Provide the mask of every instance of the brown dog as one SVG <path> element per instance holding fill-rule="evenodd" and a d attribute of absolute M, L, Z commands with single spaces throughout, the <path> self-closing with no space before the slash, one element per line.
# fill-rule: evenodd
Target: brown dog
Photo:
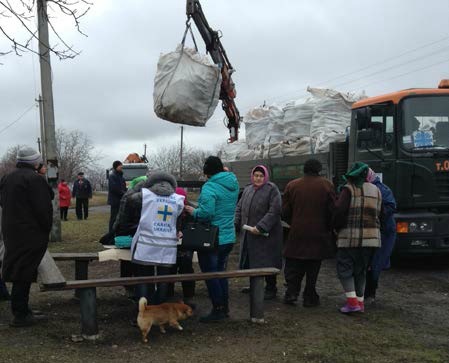
<path fill-rule="evenodd" d="M 147 305 L 147 299 L 143 297 L 139 301 L 139 310 L 137 322 L 142 334 L 143 342 L 148 342 L 147 336 L 153 325 L 158 325 L 162 333 L 166 333 L 164 326 L 166 323 L 179 330 L 184 330 L 178 321 L 180 320 L 184 320 L 193 315 L 192 308 L 182 302 L 176 303 L 165 303 L 158 305 Z"/>

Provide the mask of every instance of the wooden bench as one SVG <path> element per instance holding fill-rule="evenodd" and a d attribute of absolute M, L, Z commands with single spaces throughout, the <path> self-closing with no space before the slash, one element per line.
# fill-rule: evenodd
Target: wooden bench
<path fill-rule="evenodd" d="M 252 322 L 259 323 L 264 322 L 264 277 L 278 274 L 280 271 L 274 268 L 261 268 L 259 269 L 254 269 L 230 271 L 171 275 L 159 276 L 133 277 L 125 277 L 101 279 L 66 281 L 64 286 L 49 285 L 44 283 L 40 284 L 41 291 L 54 291 L 77 290 L 80 298 L 81 330 L 81 334 L 83 338 L 92 340 L 98 338 L 97 308 L 96 301 L 96 288 L 101 287 L 128 286 L 150 283 L 172 283 L 186 281 L 199 281 L 220 278 L 239 278 L 250 277 L 250 318 Z"/>
<path fill-rule="evenodd" d="M 51 255 L 55 261 L 75 261 L 75 280 L 84 280 L 88 279 L 88 267 L 90 262 L 98 260 L 98 255 L 97 251 L 92 253 L 51 253 Z"/>

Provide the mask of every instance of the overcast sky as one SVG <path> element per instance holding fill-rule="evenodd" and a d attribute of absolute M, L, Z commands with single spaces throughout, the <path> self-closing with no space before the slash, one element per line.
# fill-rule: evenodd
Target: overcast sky
<path fill-rule="evenodd" d="M 251 107 L 261 105 L 266 99 L 269 104 L 302 97 L 307 86 L 337 87 L 341 91 L 365 91 L 369 96 L 410 87 L 436 87 L 440 79 L 449 77 L 449 0 L 270 0 L 201 0 L 202 6 L 210 25 L 223 33 L 222 42 L 236 71 L 234 75 L 238 97 L 236 102 L 243 116 Z M 148 144 L 148 154 L 164 145 L 179 143 L 180 126 L 158 119 L 153 111 L 153 82 L 159 55 L 174 50 L 182 37 L 185 24 L 185 0 L 162 1 L 158 0 L 90 0 L 95 4 L 81 22 L 81 27 L 88 37 L 76 33 L 67 18 L 55 22 L 66 41 L 83 52 L 76 59 L 61 61 L 52 57 L 55 118 L 56 128 L 79 129 L 88 134 L 96 146 L 106 157 L 100 163 L 109 166 L 115 159 L 123 160 L 129 152 L 143 153 L 143 144 Z M 20 58 L 14 55 L 0 57 L 0 156 L 11 146 L 22 144 L 36 145 L 39 129 L 38 110 L 34 108 L 7 130 L 1 131 L 34 104 L 40 90 L 38 56 L 27 54 Z M 219 105 L 205 128 L 185 127 L 185 143 L 209 150 L 228 139 L 228 131 L 223 125 L 224 113 Z M 0 51 L 8 50 L 11 46 L 0 33 Z M 196 32 L 199 49 L 204 52 L 204 42 Z M 8 24 L 9 28 L 19 35 L 18 28 Z"/>

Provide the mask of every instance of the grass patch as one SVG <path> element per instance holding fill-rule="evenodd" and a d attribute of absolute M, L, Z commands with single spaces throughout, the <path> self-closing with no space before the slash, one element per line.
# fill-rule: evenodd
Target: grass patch
<path fill-rule="evenodd" d="M 107 205 L 107 199 L 108 195 L 107 192 L 93 192 L 92 198 L 89 201 L 89 206 L 100 206 Z M 76 204 L 76 199 L 72 198 L 71 203 L 70 209 L 75 209 Z"/>
<path fill-rule="evenodd" d="M 109 213 L 101 212 L 94 212 L 89 214 L 89 218 L 86 220 L 77 220 L 74 212 L 69 214 L 69 221 L 61 222 L 62 236 L 63 242 L 49 243 L 49 250 L 52 252 L 94 252 L 103 250 L 102 245 L 97 241 L 108 231 Z"/>

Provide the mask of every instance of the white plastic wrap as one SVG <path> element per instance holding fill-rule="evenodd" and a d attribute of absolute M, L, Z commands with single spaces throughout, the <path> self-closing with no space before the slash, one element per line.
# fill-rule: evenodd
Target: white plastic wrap
<path fill-rule="evenodd" d="M 315 105 L 313 101 L 309 101 L 305 103 L 299 103 L 290 104 L 286 105 L 283 109 L 284 113 L 283 124 L 285 140 L 293 140 L 304 137 L 309 137 L 312 120 L 314 112 L 314 107 Z"/>
<path fill-rule="evenodd" d="M 271 106 L 269 107 L 257 107 L 249 111 L 244 118 L 246 138 L 247 144 L 251 147 L 259 147 L 265 143 L 267 137 L 270 137 L 270 133 L 273 126 L 271 125 L 281 123 L 283 118 L 283 113 L 282 109 L 276 106 Z M 276 136 L 275 137 L 279 138 L 279 133 Z"/>
<path fill-rule="evenodd" d="M 262 158 L 262 147 L 256 148 L 249 148 L 244 140 L 240 140 L 230 144 L 227 144 L 221 149 L 220 156 L 223 161 L 228 162 L 239 160 L 253 160 Z"/>
<path fill-rule="evenodd" d="M 247 146 L 238 150 L 232 160 L 247 160 L 263 158 L 276 158 L 326 152 L 329 152 L 329 143 L 337 141 L 344 141 L 346 137 L 346 129 L 350 124 L 352 103 L 364 97 L 364 95 L 357 96 L 349 94 L 345 94 L 332 90 L 327 89 L 307 88 L 312 97 L 305 102 L 300 100 L 286 104 L 282 108 L 276 105 L 252 108 L 244 118 Z"/>
<path fill-rule="evenodd" d="M 183 47 L 180 44 L 174 52 L 161 55 L 158 62 L 156 76 L 155 75 L 153 96 L 154 102 L 154 110 L 157 116 L 165 120 L 177 123 L 196 126 L 204 126 L 213 113 L 218 103 L 221 84 L 221 73 L 219 68 L 215 65 L 211 64 L 205 56 L 201 56 L 196 50 Z"/>
<path fill-rule="evenodd" d="M 315 106 L 310 131 L 310 136 L 312 140 L 312 149 L 314 153 L 329 152 L 329 143 L 336 141 L 341 141 L 345 140 L 346 132 L 346 128 L 350 126 L 351 114 L 351 104 L 356 101 L 354 96 L 341 93 L 333 90 L 310 88 L 307 90 L 314 96 L 315 102 Z"/>

